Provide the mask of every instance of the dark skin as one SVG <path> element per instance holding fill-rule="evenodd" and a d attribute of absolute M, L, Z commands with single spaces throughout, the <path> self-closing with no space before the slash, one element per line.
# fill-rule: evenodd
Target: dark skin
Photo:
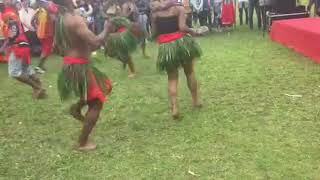
<path fill-rule="evenodd" d="M 153 7 L 156 7 L 157 11 L 153 11 L 152 14 L 152 22 L 153 32 L 156 32 L 156 29 L 155 22 L 158 17 L 168 17 L 177 16 L 179 21 L 179 31 L 193 34 L 196 35 L 187 27 L 186 22 L 186 18 L 185 9 L 181 6 L 173 6 L 165 10 L 159 10 L 159 6 L 164 3 L 166 3 L 169 1 L 158 1 L 156 2 L 152 2 Z M 172 117 L 176 120 L 179 116 L 178 108 L 177 103 L 177 95 L 178 77 L 178 73 L 179 75 L 178 69 L 176 69 L 171 71 L 167 71 L 168 79 L 168 93 L 170 98 L 171 108 Z M 183 67 L 184 71 L 187 81 L 188 87 L 191 93 L 192 99 L 192 103 L 194 107 L 201 107 L 202 105 L 200 102 L 198 94 L 198 84 L 195 75 L 194 67 L 195 61 L 193 60 L 192 62 L 184 65 Z"/>
<path fill-rule="evenodd" d="M 105 27 L 102 33 L 97 36 L 92 32 L 89 29 L 87 25 L 82 17 L 75 14 L 73 9 L 72 0 L 67 0 L 67 6 L 68 10 L 65 14 L 64 18 L 64 22 L 69 45 L 70 48 L 65 51 L 65 56 L 85 59 L 89 60 L 91 52 L 95 50 L 100 48 L 104 43 L 107 36 L 112 25 L 106 22 Z M 83 126 L 81 134 L 79 138 L 79 143 L 77 146 L 77 150 L 85 151 L 92 150 L 96 148 L 96 144 L 89 142 L 88 138 L 92 130 L 95 126 L 98 119 L 103 106 L 103 103 L 97 99 L 87 102 L 82 100 L 71 106 L 70 111 L 71 115 L 75 118 L 83 122 Z M 84 106 L 88 106 L 88 110 L 85 116 L 82 116 L 81 111 Z"/>

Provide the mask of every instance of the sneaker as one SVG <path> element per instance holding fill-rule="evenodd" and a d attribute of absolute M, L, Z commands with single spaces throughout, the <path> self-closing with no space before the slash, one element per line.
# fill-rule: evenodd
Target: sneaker
<path fill-rule="evenodd" d="M 44 74 L 45 73 L 45 69 L 44 71 L 43 69 L 39 67 L 35 67 L 35 71 L 40 74 Z"/>

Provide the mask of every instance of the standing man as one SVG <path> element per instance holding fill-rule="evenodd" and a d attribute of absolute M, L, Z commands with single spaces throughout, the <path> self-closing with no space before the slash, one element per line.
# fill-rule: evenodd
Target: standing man
<path fill-rule="evenodd" d="M 203 0 L 203 8 L 201 12 L 200 11 L 199 16 L 200 26 L 208 26 L 210 30 L 212 26 L 211 6 L 210 8 L 211 3 L 210 2 L 212 1 L 208 0 Z"/>
<path fill-rule="evenodd" d="M 144 34 L 144 36 L 142 36 L 139 38 L 139 42 L 141 45 L 143 56 L 147 58 L 148 56 L 146 53 L 146 38 L 148 35 L 147 26 L 149 25 L 148 22 L 148 15 L 147 15 L 150 10 L 150 0 L 136 0 L 136 2 L 135 3 L 138 10 L 138 22 L 140 29 Z"/>
<path fill-rule="evenodd" d="M 245 24 L 248 25 L 248 11 L 249 1 L 247 0 L 239 0 L 238 6 L 239 12 L 240 25 L 243 25 L 243 11 L 245 14 Z"/>
<path fill-rule="evenodd" d="M 222 5 L 224 1 L 225 0 L 212 0 L 213 2 L 214 19 L 214 24 L 218 31 L 219 32 L 223 31 L 221 29 L 222 24 L 221 19 L 222 9 Z"/>
<path fill-rule="evenodd" d="M 193 15 L 193 19 L 194 23 L 197 23 L 198 22 L 198 18 L 200 22 L 200 18 L 199 14 L 202 10 L 203 12 L 203 0 L 190 0 L 190 2 L 192 6 Z"/>
<path fill-rule="evenodd" d="M 25 0 L 21 2 L 22 7 L 21 8 L 19 11 L 19 17 L 23 27 L 25 34 L 29 41 L 31 46 L 31 49 L 38 45 L 38 39 L 34 28 L 31 23 L 32 19 L 35 14 L 35 11 L 31 8 L 28 5 L 27 1 Z"/>
<path fill-rule="evenodd" d="M 260 9 L 261 13 L 262 21 L 263 30 L 266 30 L 267 26 L 267 12 L 271 10 L 272 6 L 272 0 L 259 0 Z"/>
<path fill-rule="evenodd" d="M 55 36 L 55 40 L 56 46 L 64 50 L 64 65 L 62 71 L 59 76 L 58 83 L 58 88 L 62 99 L 66 99 L 72 95 L 78 96 L 80 100 L 70 108 L 70 113 L 73 117 L 82 122 L 83 126 L 76 149 L 83 151 L 92 150 L 96 148 L 96 144 L 89 142 L 89 136 L 92 130 L 95 126 L 98 119 L 107 95 L 111 92 L 111 81 L 101 72 L 90 63 L 90 55 L 92 51 L 100 48 L 104 43 L 111 27 L 110 23 L 105 23 L 104 30 L 97 36 L 92 32 L 89 29 L 84 19 L 75 13 L 72 0 L 55 0 L 53 1 L 63 9 L 59 16 L 56 25 L 59 30 Z M 84 117 L 81 113 L 82 108 L 87 105 L 88 106 L 88 110 Z"/>
<path fill-rule="evenodd" d="M 258 26 L 259 29 L 261 29 L 261 15 L 259 3 L 259 0 L 249 0 L 249 25 L 251 30 L 253 30 L 253 18 L 254 10 L 256 11 Z"/>

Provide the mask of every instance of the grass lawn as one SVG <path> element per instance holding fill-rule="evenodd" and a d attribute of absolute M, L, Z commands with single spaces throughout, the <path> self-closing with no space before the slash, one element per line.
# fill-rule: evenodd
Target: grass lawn
<path fill-rule="evenodd" d="M 272 42 L 260 32 L 251 32 L 238 26 L 236 31 L 230 33 L 214 34 L 198 39 L 204 51 L 204 56 L 197 64 L 196 69 L 204 105 L 203 109 L 194 111 L 191 107 L 191 100 L 182 71 L 180 76 L 179 97 L 179 106 L 183 119 L 179 122 L 171 120 L 168 107 L 166 75 L 157 73 L 155 65 L 157 47 L 154 43 L 147 47 L 153 59 L 143 59 L 141 53 L 137 52 L 134 56 L 138 74 L 135 79 L 129 80 L 118 61 L 110 59 L 96 62 L 99 69 L 107 73 L 114 83 L 114 90 L 103 110 L 102 115 L 93 136 L 94 141 L 98 144 L 98 150 L 88 153 L 82 153 L 72 150 L 72 146 L 77 139 L 81 126 L 66 113 L 71 102 L 62 103 L 59 99 L 56 86 L 57 75 L 60 70 L 61 58 L 53 57 L 48 61 L 49 72 L 41 77 L 49 94 L 48 100 L 33 101 L 31 97 L 31 89 L 7 77 L 7 68 L 5 64 L 0 64 L 0 179 L 37 179 L 41 180 L 62 179 L 70 180 L 103 179 L 320 179 L 320 102 L 320 83 L 319 76 L 320 66 L 299 54 Z M 290 97 L 285 94 L 300 95 L 303 97 Z"/>

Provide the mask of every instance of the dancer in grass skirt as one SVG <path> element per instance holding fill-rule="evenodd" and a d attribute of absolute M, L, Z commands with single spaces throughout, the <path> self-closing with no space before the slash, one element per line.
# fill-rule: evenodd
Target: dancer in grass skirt
<path fill-rule="evenodd" d="M 136 50 L 137 46 L 137 28 L 133 25 L 132 25 L 128 19 L 124 17 L 117 16 L 111 18 L 111 21 L 114 25 L 114 33 L 111 33 L 106 42 L 106 54 L 111 57 L 115 58 L 121 61 L 125 68 L 127 64 L 128 65 L 129 73 L 129 78 L 134 77 L 136 72 L 135 69 L 131 54 Z"/>
<path fill-rule="evenodd" d="M 194 107 L 201 107 L 201 105 L 198 94 L 198 84 L 195 75 L 194 67 L 195 63 L 195 59 L 201 57 L 201 50 L 199 46 L 190 35 L 198 35 L 186 26 L 186 19 L 184 7 L 179 5 L 174 5 L 166 9 L 159 10 L 162 5 L 171 2 L 171 0 L 163 0 L 159 1 L 155 0 L 152 3 L 152 23 L 153 33 L 157 34 L 157 39 L 159 46 L 157 66 L 159 70 L 167 72 L 168 78 L 168 90 L 171 103 L 171 107 L 172 117 L 175 119 L 179 117 L 177 102 L 177 91 L 179 68 L 183 68 L 184 70 L 190 92 L 191 92 L 193 104 Z"/>
<path fill-rule="evenodd" d="M 55 33 L 55 44 L 64 55 L 64 64 L 58 79 L 58 88 L 62 100 L 75 96 L 80 98 L 78 102 L 70 107 L 70 112 L 72 116 L 83 123 L 83 126 L 79 141 L 76 147 L 79 150 L 91 150 L 97 148 L 94 143 L 89 142 L 88 138 L 98 119 L 107 95 L 111 92 L 112 87 L 111 82 L 106 75 L 93 66 L 89 58 L 92 51 L 101 47 L 106 40 L 109 30 L 111 27 L 110 23 L 106 23 L 103 32 L 97 36 L 89 30 L 85 20 L 80 16 L 75 13 L 72 0 L 54 0 L 55 3 L 59 5 L 59 16 L 56 23 Z M 88 110 L 84 116 L 80 113 L 84 106 L 88 106 Z"/>

